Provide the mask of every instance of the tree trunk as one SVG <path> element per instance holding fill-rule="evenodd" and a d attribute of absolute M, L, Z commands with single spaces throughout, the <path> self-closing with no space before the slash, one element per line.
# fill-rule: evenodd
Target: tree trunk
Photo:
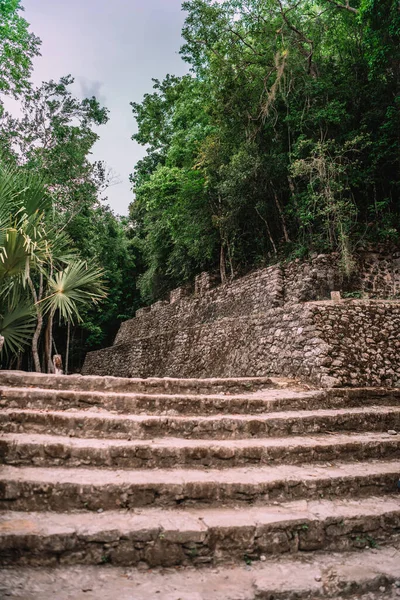
<path fill-rule="evenodd" d="M 290 242 L 290 240 L 287 229 L 284 215 L 282 207 L 279 201 L 279 199 L 275 189 L 273 188 L 275 203 L 277 207 L 281 222 L 285 240 L 285 242 Z"/>
<path fill-rule="evenodd" d="M 221 284 L 225 284 L 227 279 L 226 272 L 225 255 L 223 243 L 221 243 L 220 254 L 220 270 Z"/>
<path fill-rule="evenodd" d="M 0 352 L 1 352 L 4 345 L 4 336 L 0 335 Z"/>
<path fill-rule="evenodd" d="M 234 278 L 234 273 L 233 262 L 230 244 L 228 242 L 227 244 L 227 248 L 229 265 L 230 269 L 230 279 L 233 280 Z"/>
<path fill-rule="evenodd" d="M 52 352 L 53 338 L 52 333 L 54 312 L 50 310 L 46 332 L 47 344 L 48 351 L 47 366 L 47 373 L 55 373 L 52 357 Z"/>
<path fill-rule="evenodd" d="M 255 208 L 256 211 L 259 216 L 263 221 L 266 227 L 268 237 L 273 248 L 274 253 L 276 256 L 277 252 L 277 248 L 276 246 L 270 230 L 268 222 L 261 214 L 257 208 Z"/>
<path fill-rule="evenodd" d="M 36 372 L 41 372 L 40 360 L 39 355 L 38 348 L 38 344 L 43 324 L 43 317 L 42 313 L 41 308 L 38 303 L 39 300 L 41 300 L 43 292 L 43 274 L 40 272 L 39 295 L 36 291 L 30 276 L 28 278 L 28 284 L 30 288 L 35 305 L 36 312 L 37 318 L 37 325 L 32 340 L 32 354 L 34 363 L 34 367 Z"/>
<path fill-rule="evenodd" d="M 44 357 L 43 364 L 43 368 L 44 372 L 52 372 L 50 371 L 49 370 L 49 364 L 51 360 L 51 356 L 52 352 L 51 346 L 49 343 L 49 330 L 50 320 L 48 319 L 45 329 L 44 334 L 43 353 Z"/>
<path fill-rule="evenodd" d="M 32 339 L 32 353 L 35 371 L 37 372 L 41 372 L 40 360 L 39 355 L 38 348 L 38 344 L 42 328 L 43 322 L 43 316 L 39 310 L 37 313 L 37 324 L 36 329 L 34 335 Z"/>
<path fill-rule="evenodd" d="M 65 374 L 68 375 L 69 358 L 70 340 L 70 329 L 71 325 L 69 321 L 68 320 L 67 329 L 67 338 L 66 347 L 65 366 Z"/>

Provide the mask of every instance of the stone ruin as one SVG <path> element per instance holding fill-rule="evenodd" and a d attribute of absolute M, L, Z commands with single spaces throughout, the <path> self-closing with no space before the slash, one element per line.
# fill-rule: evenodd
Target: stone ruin
<path fill-rule="evenodd" d="M 122 324 L 113 347 L 88 354 L 84 371 L 120 377 L 82 376 L 0 371 L 0 566 L 0 597 L 67 600 L 76 599 L 216 600 L 306 598 L 392 598 L 397 597 L 400 560 L 400 505 L 398 495 L 400 433 L 400 287 L 398 254 L 361 254 L 356 275 L 348 282 L 341 278 L 337 255 L 318 256 L 310 261 L 271 266 L 249 274 L 226 285 L 219 285 L 205 272 L 196 279 L 194 293 L 182 288 L 172 291 L 169 302 L 162 301 L 139 311 L 137 317 Z M 247 377 L 262 374 L 290 375 L 317 383 L 313 386 L 282 377 Z M 133 375 L 163 377 L 128 378 Z M 307 389 L 324 385 L 330 389 Z"/>
<path fill-rule="evenodd" d="M 82 374 L 109 375 L 128 377 L 218 377 L 280 376 L 295 377 L 323 387 L 352 386 L 380 386 L 391 387 L 400 385 L 400 252 L 377 250 L 359 253 L 355 274 L 349 280 L 342 276 L 338 254 L 319 255 L 306 262 L 298 260 L 257 270 L 221 286 L 212 275 L 204 272 L 196 277 L 193 288 L 186 286 L 171 291 L 169 301 L 159 301 L 136 312 L 136 318 L 122 323 L 112 347 L 88 353 Z M 331 291 L 341 291 L 341 301 L 331 301 Z"/>

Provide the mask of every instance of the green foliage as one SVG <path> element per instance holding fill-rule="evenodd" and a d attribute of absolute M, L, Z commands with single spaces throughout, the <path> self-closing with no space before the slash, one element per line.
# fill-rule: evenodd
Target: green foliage
<path fill-rule="evenodd" d="M 155 297 L 162 295 L 173 286 L 190 278 L 198 265 L 206 265 L 212 256 L 215 244 L 215 238 L 212 225 L 212 213 L 208 198 L 204 191 L 205 183 L 203 174 L 194 164 L 202 141 L 211 131 L 204 108 L 206 100 L 201 94 L 201 87 L 197 81 L 188 76 L 179 79 L 169 77 L 162 83 L 155 81 L 153 94 L 146 96 L 142 106 L 133 104 L 133 110 L 140 124 L 138 134 L 133 137 L 141 143 L 149 145 L 147 157 L 138 163 L 133 178 L 136 194 L 136 202 L 131 205 L 130 215 L 134 224 L 135 242 L 147 266 L 138 283 L 143 299 L 149 302 Z"/>
<path fill-rule="evenodd" d="M 182 5 L 186 12 L 181 53 L 190 68 L 190 75 L 153 80 L 153 91 L 131 107 L 139 129 L 133 138 L 147 149 L 145 157 L 136 164 L 131 180 L 135 196 L 128 219 L 115 216 L 106 204 L 106 190 L 114 178 L 103 162 L 92 163 L 89 156 L 98 137 L 97 128 L 108 121 L 108 111 L 94 98 L 76 99 L 71 92 L 71 75 L 33 89 L 29 82 L 33 58 L 38 54 L 40 42 L 28 29 L 19 0 L 0 0 L 0 92 L 20 98 L 22 118 L 17 119 L 0 109 L 0 333 L 4 331 L 6 353 L 18 352 L 32 333 L 32 305 L 37 326 L 33 338 L 37 349 L 34 367 L 47 366 L 52 350 L 51 332 L 61 353 L 71 349 L 73 368 L 79 368 L 86 351 L 110 343 L 121 320 L 129 318 L 140 305 L 164 297 L 170 289 L 188 281 L 201 270 L 219 269 L 222 281 L 247 270 L 291 257 L 306 257 L 309 252 L 340 251 L 344 273 L 352 273 L 354 249 L 359 245 L 380 242 L 399 243 L 400 19 L 397 0 L 222 0 L 187 0 Z"/>
<path fill-rule="evenodd" d="M 189 0 L 182 4 L 188 15 L 183 29 L 184 44 L 180 52 L 191 68 L 191 76 L 155 81 L 155 90 L 132 108 L 139 127 L 134 139 L 147 147 L 147 157 L 138 163 L 132 177 L 136 198 L 130 213 L 143 269 L 139 284 L 145 302 L 162 297 L 170 288 L 187 280 L 202 269 L 219 268 L 222 280 L 239 272 L 288 256 L 304 256 L 310 251 L 340 251 L 344 271 L 349 275 L 353 268 L 353 251 L 359 242 L 399 241 L 399 80 L 399 14 L 396 1 L 356 0 L 352 3 L 335 1 L 225 0 Z"/>
<path fill-rule="evenodd" d="M 109 208 L 104 206 L 85 206 L 68 223 L 66 229 L 73 240 L 80 256 L 89 263 L 95 261 L 104 268 L 104 279 L 108 292 L 107 297 L 103 299 L 100 305 L 92 306 L 83 309 L 82 314 L 83 321 L 76 332 L 74 354 L 82 357 L 87 349 L 94 349 L 111 343 L 121 321 L 132 317 L 135 311 L 140 305 L 136 285 L 137 274 L 136 269 L 136 248 L 132 236 L 131 228 L 126 217 L 116 217 Z"/>
<path fill-rule="evenodd" d="M 398 78 L 400 71 L 399 61 L 400 55 L 400 15 L 399 6 L 397 0 L 362 0 L 360 7 L 360 20 L 363 24 L 364 36 L 364 42 L 367 52 L 367 60 L 370 71 L 371 78 L 380 78 L 384 82 L 393 78 Z"/>
<path fill-rule="evenodd" d="M 49 248 L 45 233 L 44 220 L 51 207 L 50 200 L 41 177 L 28 172 L 10 168 L 0 165 L 0 280 L 4 280 L 16 278 L 25 283 L 29 276 L 31 268 L 35 268 L 48 258 Z"/>
<path fill-rule="evenodd" d="M 18 168 L 0 167 L 0 334 L 4 339 L 4 350 L 6 354 L 19 352 L 31 341 L 36 370 L 40 369 L 38 353 L 38 339 L 42 328 L 44 313 L 49 312 L 48 322 L 49 340 L 51 345 L 53 316 L 58 312 L 61 319 L 68 323 L 81 319 L 79 306 L 95 302 L 104 297 L 103 271 L 94 265 L 88 266 L 84 261 L 77 259 L 74 251 L 70 248 L 71 240 L 66 234 L 54 227 L 51 198 L 42 179 L 29 171 Z"/>
<path fill-rule="evenodd" d="M 88 266 L 86 262 L 81 260 L 77 260 L 68 264 L 62 271 L 58 271 L 51 275 L 48 280 L 48 295 L 43 301 L 48 311 L 54 313 L 58 310 L 62 321 L 73 323 L 75 320 L 82 321 L 79 311 L 79 305 L 94 302 L 96 303 L 105 296 L 105 288 L 103 282 L 103 270 L 95 266 Z"/>
<path fill-rule="evenodd" d="M 53 328 L 58 350 L 64 355 L 71 347 L 73 368 L 79 368 L 86 350 L 111 341 L 121 320 L 130 317 L 139 303 L 136 288 L 135 244 L 131 226 L 126 218 L 116 217 L 105 204 L 107 187 L 114 182 L 114 176 L 103 162 L 93 162 L 90 158 L 93 146 L 99 138 L 96 128 L 108 122 L 108 111 L 94 98 L 77 99 L 70 91 L 74 80 L 70 75 L 43 83 L 39 88 L 33 88 L 29 81 L 33 58 L 39 54 L 40 40 L 29 31 L 28 24 L 21 16 L 22 9 L 19 0 L 0 0 L 0 92 L 20 99 L 21 118 L 16 118 L 0 109 L 0 330 L 5 338 L 4 352 L 8 355 L 22 350 L 24 343 L 31 342 L 35 369 L 51 369 L 52 339 Z M 23 361 L 31 369 L 31 359 L 25 355 Z"/>
<path fill-rule="evenodd" d="M 34 309 L 31 302 L 27 299 L 21 299 L 20 297 L 12 302 L 3 293 L 0 299 L 0 334 L 4 339 L 4 346 L 2 350 L 6 356 L 17 353 L 25 348 L 32 338 L 35 327 L 35 316 Z"/>
<path fill-rule="evenodd" d="M 55 208 L 63 214 L 69 210 L 76 212 L 85 204 L 92 204 L 96 199 L 96 194 L 106 184 L 107 174 L 102 163 L 91 164 L 89 157 L 92 148 L 99 136 L 92 128 L 106 123 L 108 119 L 108 111 L 94 98 L 76 99 L 69 89 L 75 80 L 69 75 L 57 81 L 45 82 L 38 88 L 29 91 L 24 97 L 21 104 L 22 118 L 17 120 L 6 113 L 0 122 L 2 143 L 5 148 L 3 152 L 17 162 L 23 163 L 26 169 L 41 173 L 51 188 Z"/>
<path fill-rule="evenodd" d="M 0 94 L 7 94 L 17 97 L 29 90 L 30 86 L 29 79 L 32 69 L 32 59 L 39 54 L 40 40 L 32 33 L 28 29 L 29 25 L 25 19 L 20 14 L 23 10 L 20 0 L 0 0 Z M 2 103 L 0 97 L 0 116 L 3 111 Z"/>

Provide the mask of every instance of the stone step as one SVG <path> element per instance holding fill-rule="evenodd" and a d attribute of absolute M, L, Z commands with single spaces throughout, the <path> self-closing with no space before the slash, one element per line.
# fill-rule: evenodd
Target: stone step
<path fill-rule="evenodd" d="M 99 564 L 109 562 L 116 565 L 134 566 L 144 561 L 149 567 L 200 564 L 213 564 L 257 559 L 262 555 L 305 552 L 313 550 L 345 551 L 388 543 L 393 535 L 400 532 L 400 505 L 398 496 L 392 495 L 355 500 L 343 500 L 297 501 L 277 506 L 252 507 L 239 510 L 231 508 L 177 509 L 146 509 L 97 513 L 10 512 L 0 513 L 0 562 L 4 565 L 14 565 Z"/>
<path fill-rule="evenodd" d="M 250 393 L 237 395 L 220 393 L 212 395 L 174 394 L 150 394 L 82 391 L 11 387 L 1 387 L 0 392 L 0 408 L 24 408 L 56 410 L 101 408 L 110 411 L 129 414 L 183 414 L 187 415 L 240 414 L 253 414 L 289 410 L 308 410 L 336 408 L 362 407 L 371 405 L 400 406 L 400 390 L 366 389 L 335 389 L 327 391 L 318 391 L 296 390 L 292 388 L 282 389 L 266 389 Z"/>
<path fill-rule="evenodd" d="M 55 435 L 60 435 L 89 438 L 136 439 L 151 439 L 155 437 L 178 437 L 194 439 L 238 439 L 260 437 L 277 437 L 341 431 L 352 431 L 356 432 L 371 431 L 387 432 L 388 430 L 400 431 L 400 407 L 376 407 L 360 408 L 356 407 L 347 409 L 326 409 L 310 411 L 290 411 L 250 415 L 174 416 L 122 415 L 103 411 L 41 411 L 29 409 L 6 409 L 0 413 L 0 427 L 2 431 L 14 433 L 46 433 L 50 431 Z"/>
<path fill-rule="evenodd" d="M 148 506 L 172 507 L 177 506 L 265 504 L 269 502 L 342 497 L 357 497 L 393 493 L 397 490 L 399 475 L 399 461 L 371 461 L 362 463 L 338 463 L 330 467 L 315 465 L 302 466 L 288 465 L 253 467 L 209 471 L 174 469 L 139 470 L 121 471 L 100 469 L 66 468 L 3 467 L 0 473 L 0 510 L 35 511 L 105 510 L 130 509 Z"/>
<path fill-rule="evenodd" d="M 391 600 L 399 597 L 397 584 L 400 580 L 400 544 L 396 543 L 390 546 L 338 554 L 318 553 L 293 555 L 289 557 L 281 556 L 262 562 L 252 562 L 248 559 L 246 564 L 225 567 L 196 569 L 188 567 L 182 569 L 142 570 L 105 565 L 101 567 L 88 565 L 63 566 L 38 569 L 23 567 L 3 569 L 0 578 L 0 597 L 10 596 L 16 600 L 139 600 L 306 600 L 345 598 L 361 600 Z"/>
<path fill-rule="evenodd" d="M 202 378 L 198 379 L 178 378 L 148 378 L 144 379 L 107 376 L 58 375 L 26 372 L 20 371 L 0 371 L 0 386 L 33 387 L 45 389 L 72 390 L 83 391 L 155 393 L 165 394 L 186 393 L 237 393 L 254 391 L 266 388 L 292 385 L 292 380 L 266 377 L 234 378 Z"/>
<path fill-rule="evenodd" d="M 55 410 L 88 409 L 98 408 L 123 414 L 183 414 L 187 415 L 216 414 L 253 414 L 288 409 L 295 410 L 366 405 L 370 402 L 367 398 L 354 397 L 354 403 L 338 393 L 331 399 L 326 392 L 314 391 L 297 391 L 289 389 L 267 389 L 246 394 L 196 394 L 123 394 L 112 392 L 79 392 L 75 390 L 50 390 L 35 388 L 2 387 L 0 391 L 0 408 L 29 408 Z M 400 405 L 400 400 L 389 397 L 373 399 L 374 404 Z"/>
<path fill-rule="evenodd" d="M 164 438 L 149 440 L 131 440 L 91 439 L 35 434 L 3 434 L 0 440 L 0 462 L 12 465 L 39 466 L 60 466 L 75 467 L 79 466 L 104 467 L 119 469 L 138 469 L 177 468 L 183 466 L 202 469 L 206 467 L 227 468 L 252 464 L 303 464 L 308 462 L 339 461 L 365 461 L 371 459 L 394 460 L 400 457 L 400 435 L 392 436 L 386 433 L 376 433 L 342 434 L 315 434 L 303 438 L 298 436 L 277 438 L 232 440 L 202 440 L 175 438 Z"/>

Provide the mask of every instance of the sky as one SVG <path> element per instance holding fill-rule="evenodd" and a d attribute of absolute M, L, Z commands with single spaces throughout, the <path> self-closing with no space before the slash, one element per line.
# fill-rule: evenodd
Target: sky
<path fill-rule="evenodd" d="M 181 0 L 71 0 L 22 0 L 25 10 L 24 17 L 31 25 L 31 30 L 42 39 L 41 56 L 35 59 L 32 79 L 35 84 L 69 74 L 75 77 L 75 94 L 81 97 L 95 95 L 111 111 L 108 124 L 97 129 L 100 138 L 93 150 L 93 160 L 104 160 L 121 181 L 107 190 L 109 206 L 118 214 L 127 214 L 129 204 L 133 199 L 128 176 L 133 170 L 135 164 L 145 153 L 145 149 L 130 139 L 137 129 L 130 105 L 131 101 L 140 102 L 144 94 L 152 91 L 152 78 L 162 79 L 167 73 L 181 75 L 187 72 L 188 67 L 179 56 L 179 49 L 182 43 L 181 30 L 185 16 L 181 9 Z"/>

